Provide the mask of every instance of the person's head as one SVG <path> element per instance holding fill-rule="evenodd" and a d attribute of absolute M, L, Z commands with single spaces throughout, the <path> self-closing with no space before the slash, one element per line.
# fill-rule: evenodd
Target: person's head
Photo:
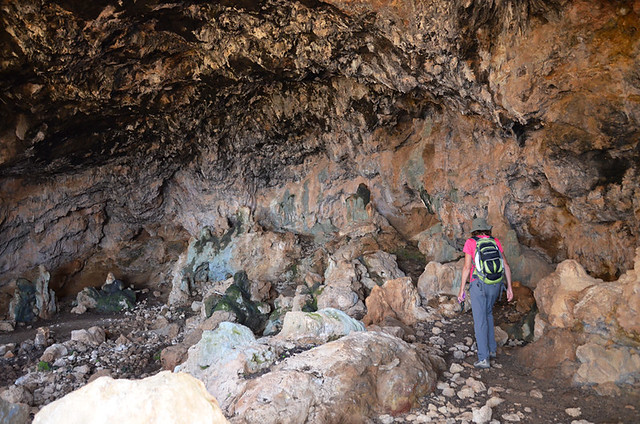
<path fill-rule="evenodd" d="M 491 236 L 492 225 L 491 227 L 484 218 L 475 218 L 472 223 L 471 233 L 473 237 L 474 236 L 484 235 Z"/>

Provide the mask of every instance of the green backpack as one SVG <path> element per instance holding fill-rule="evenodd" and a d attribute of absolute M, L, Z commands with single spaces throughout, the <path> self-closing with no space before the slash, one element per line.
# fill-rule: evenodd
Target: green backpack
<path fill-rule="evenodd" d="M 504 260 L 502 254 L 499 249 L 495 239 L 492 237 L 472 237 L 476 242 L 476 247 L 474 260 L 475 268 L 473 274 L 474 277 L 487 284 L 496 284 L 502 282 L 504 277 Z"/>

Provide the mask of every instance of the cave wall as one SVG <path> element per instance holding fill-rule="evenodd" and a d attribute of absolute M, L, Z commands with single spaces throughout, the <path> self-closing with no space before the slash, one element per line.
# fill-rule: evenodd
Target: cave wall
<path fill-rule="evenodd" d="M 370 205 L 406 237 L 421 242 L 428 259 L 453 260 L 434 246 L 461 248 L 474 215 L 485 216 L 518 255 L 556 263 L 568 258 L 577 259 L 593 275 L 610 280 L 631 267 L 640 229 L 640 142 L 640 1 L 411 1 L 407 2 L 361 1 L 128 2 L 8 1 L 0 4 L 0 113 L 0 286 L 8 288 L 13 277 L 33 275 L 40 263 L 52 271 L 52 287 L 70 295 L 85 285 L 101 285 L 108 270 L 136 284 L 156 286 L 167 282 L 170 264 L 204 225 L 222 233 L 239 207 L 250 207 L 261 224 L 272 229 L 328 238 L 350 224 L 359 187 L 367 187 Z"/>

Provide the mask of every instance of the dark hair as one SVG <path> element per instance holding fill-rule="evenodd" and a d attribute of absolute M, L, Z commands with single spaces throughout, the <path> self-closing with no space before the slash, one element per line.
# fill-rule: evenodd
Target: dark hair
<path fill-rule="evenodd" d="M 491 229 L 487 230 L 477 230 L 472 232 L 472 237 L 473 237 L 481 235 L 491 236 L 492 234 L 492 233 Z"/>

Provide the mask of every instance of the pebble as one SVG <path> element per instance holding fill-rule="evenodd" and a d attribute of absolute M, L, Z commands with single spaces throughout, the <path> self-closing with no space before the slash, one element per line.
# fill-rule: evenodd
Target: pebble
<path fill-rule="evenodd" d="M 461 365 L 457 363 L 452 363 L 449 370 L 450 373 L 454 374 L 462 372 L 464 369 L 465 368 Z"/>
<path fill-rule="evenodd" d="M 384 424 L 391 424 L 394 422 L 394 418 L 392 416 L 388 415 L 384 414 L 386 415 L 381 415 L 378 417 L 381 423 Z"/>
<path fill-rule="evenodd" d="M 457 396 L 461 399 L 474 398 L 475 394 L 474 390 L 470 387 L 465 386 L 465 387 L 458 391 Z"/>
<path fill-rule="evenodd" d="M 453 355 L 455 359 L 460 360 L 465 358 L 466 356 L 466 354 L 464 352 L 456 350 Z"/>
<path fill-rule="evenodd" d="M 468 387 L 472 388 L 475 393 L 478 393 L 486 391 L 486 386 L 482 382 L 475 379 L 471 377 L 469 377 L 465 382 Z"/>
<path fill-rule="evenodd" d="M 514 413 L 510 413 L 508 414 L 503 414 L 502 416 L 503 420 L 511 422 L 520 422 L 521 420 L 518 414 Z"/>
<path fill-rule="evenodd" d="M 503 399 L 499 397 L 494 396 L 487 400 L 486 405 L 487 405 L 492 408 L 504 402 L 504 399 Z"/>
<path fill-rule="evenodd" d="M 438 335 L 442 333 L 442 329 L 438 327 L 433 327 L 432 330 L 431 330 L 434 335 Z"/>
<path fill-rule="evenodd" d="M 455 395 L 455 391 L 454 389 L 449 387 L 442 390 L 442 392 L 443 396 L 450 397 L 454 396 Z"/>
<path fill-rule="evenodd" d="M 492 414 L 492 408 L 486 405 L 480 408 L 473 408 L 472 413 L 472 419 L 474 423 L 481 424 L 487 423 L 491 420 Z"/>
<path fill-rule="evenodd" d="M 543 398 L 543 395 L 541 391 L 537 389 L 534 389 L 530 391 L 530 396 L 534 398 L 541 399 Z"/>
<path fill-rule="evenodd" d="M 574 418 L 576 418 L 580 416 L 581 414 L 581 409 L 579 408 L 569 408 L 565 409 L 565 411 L 568 415 Z"/>

